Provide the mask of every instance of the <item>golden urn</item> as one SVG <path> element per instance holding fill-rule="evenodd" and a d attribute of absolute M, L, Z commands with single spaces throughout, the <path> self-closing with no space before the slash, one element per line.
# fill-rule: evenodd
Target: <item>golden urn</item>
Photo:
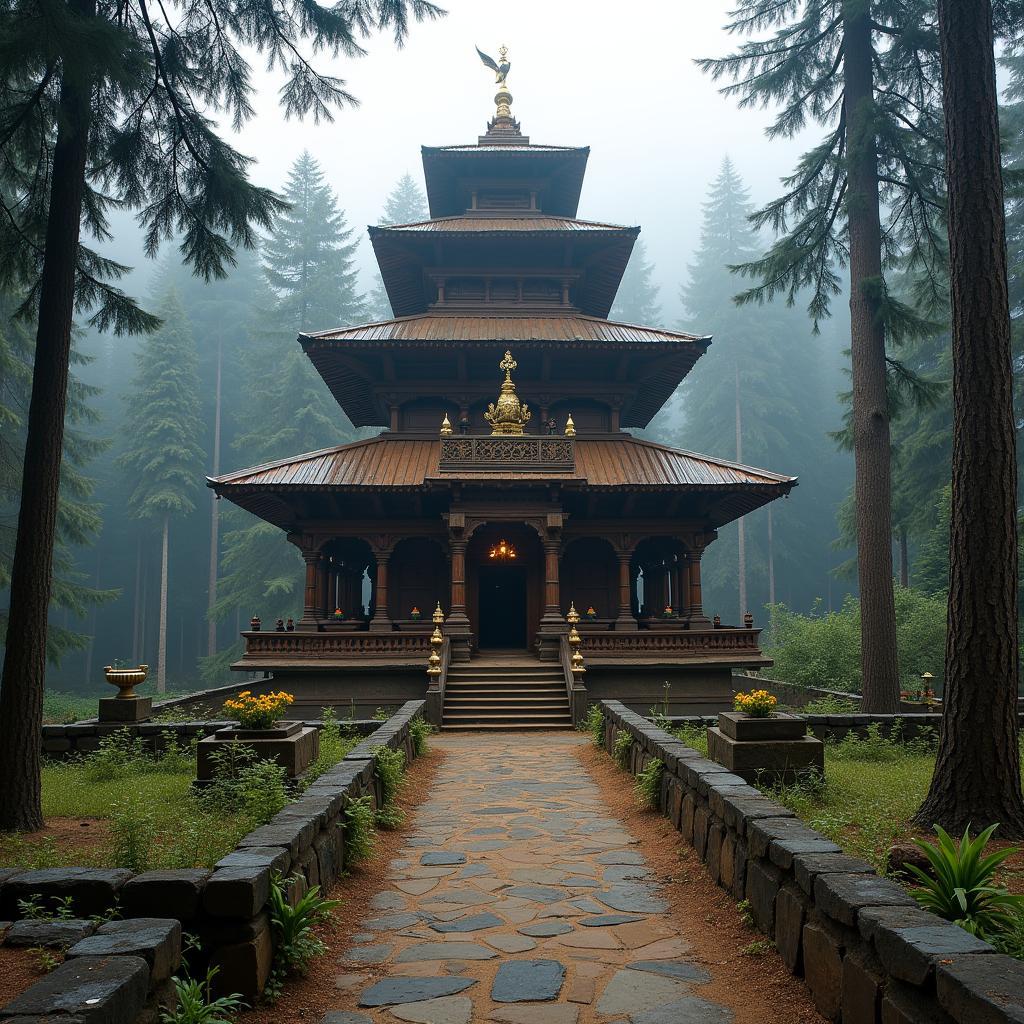
<path fill-rule="evenodd" d="M 134 687 L 142 685 L 147 679 L 149 666 L 145 663 L 133 668 L 123 668 L 107 665 L 104 669 L 106 682 L 119 688 L 115 699 L 137 699 L 138 695 L 134 691 Z"/>
<path fill-rule="evenodd" d="M 510 351 L 506 351 L 503 359 L 498 366 L 505 371 L 505 379 L 501 386 L 497 403 L 490 403 L 484 417 L 492 427 L 492 435 L 523 435 L 525 424 L 529 422 L 532 415 L 527 405 L 521 402 L 516 393 L 516 387 L 511 378 L 511 372 L 517 368 L 517 363 L 512 357 Z"/>

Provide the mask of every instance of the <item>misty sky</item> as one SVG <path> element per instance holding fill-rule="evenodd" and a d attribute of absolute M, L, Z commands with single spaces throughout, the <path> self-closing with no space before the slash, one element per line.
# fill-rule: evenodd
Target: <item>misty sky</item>
<path fill-rule="evenodd" d="M 370 40 L 366 57 L 316 65 L 345 79 L 362 106 L 340 112 L 332 125 L 285 120 L 277 105 L 278 76 L 257 73 L 256 115 L 234 143 L 257 160 L 252 176 L 261 184 L 279 189 L 295 156 L 308 147 L 319 160 L 362 241 L 359 265 L 368 289 L 373 264 L 364 226 L 377 221 L 386 192 L 405 170 L 422 182 L 419 146 L 475 142 L 493 112 L 494 76 L 476 58 L 474 43 L 494 56 L 501 42 L 509 47 L 513 112 L 533 142 L 592 146 L 579 216 L 639 226 L 657 270 L 664 313 L 669 323 L 679 316 L 676 292 L 699 236 L 701 201 L 724 155 L 729 154 L 758 202 L 775 196 L 779 181 L 818 130 L 799 142 L 769 142 L 762 136 L 769 112 L 741 109 L 692 64 L 695 57 L 723 55 L 738 41 L 723 30 L 731 0 L 703 0 L 699 3 L 637 0 L 627 6 L 580 0 L 518 0 L 514 3 L 444 0 L 448 17 L 414 27 L 405 50 L 397 51 L 388 36 Z"/>

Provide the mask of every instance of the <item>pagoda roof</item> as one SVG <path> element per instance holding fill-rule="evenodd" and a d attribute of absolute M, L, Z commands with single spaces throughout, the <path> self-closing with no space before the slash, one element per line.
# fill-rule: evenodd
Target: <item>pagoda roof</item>
<path fill-rule="evenodd" d="M 383 434 L 377 437 L 337 446 L 207 479 L 207 484 L 219 494 L 277 526 L 290 529 L 296 518 L 288 493 L 422 491 L 447 483 L 542 483 L 589 491 L 641 491 L 692 492 L 708 499 L 708 517 L 715 528 L 751 512 L 787 492 L 798 483 L 796 478 L 646 441 L 627 434 L 575 439 L 575 467 L 562 471 L 537 471 L 476 469 L 440 470 L 440 439 Z"/>
<path fill-rule="evenodd" d="M 408 233 L 431 232 L 471 233 L 492 232 L 504 234 L 510 232 L 550 232 L 554 231 L 577 232 L 610 232 L 616 234 L 626 232 L 637 234 L 640 228 L 545 214 L 535 215 L 476 215 L 468 213 L 399 225 L 382 225 L 371 227 L 371 232 L 393 232 Z"/>
<path fill-rule="evenodd" d="M 460 198 L 460 179 L 470 178 L 503 177 L 513 173 L 548 179 L 548 189 L 543 209 L 550 214 L 574 217 L 577 211 L 590 148 L 531 144 L 527 141 L 502 141 L 488 142 L 484 136 L 480 143 L 429 147 L 424 145 L 421 149 L 429 211 L 432 217 L 443 217 L 461 213 L 466 205 Z"/>

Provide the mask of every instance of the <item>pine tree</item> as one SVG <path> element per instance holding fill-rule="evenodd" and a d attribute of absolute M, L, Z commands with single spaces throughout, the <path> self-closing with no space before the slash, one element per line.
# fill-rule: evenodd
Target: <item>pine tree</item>
<path fill-rule="evenodd" d="M 933 11 L 928 0 L 807 0 L 781 4 L 773 0 L 740 0 L 728 29 L 746 34 L 768 33 L 745 43 L 732 57 L 700 62 L 715 76 L 729 75 L 736 81 L 723 91 L 741 96 L 741 103 L 781 105 L 768 137 L 793 136 L 812 121 L 827 126 L 826 139 L 802 157 L 794 173 L 784 181 L 786 192 L 755 215 L 755 225 L 769 225 L 781 235 L 766 255 L 743 266 L 756 283 L 741 299 L 758 303 L 782 294 L 792 303 L 801 289 L 811 289 L 809 309 L 816 322 L 830 313 L 830 301 L 841 289 L 836 264 L 849 266 L 858 572 L 861 599 L 863 710 L 895 712 L 899 690 L 892 569 L 890 429 L 887 401 L 887 341 L 894 343 L 921 325 L 918 317 L 889 293 L 883 268 L 899 258 L 916 267 L 925 281 L 939 282 L 944 267 L 942 237 L 936 225 L 941 213 L 941 172 L 935 153 L 941 146 Z"/>
<path fill-rule="evenodd" d="M 200 433 L 198 359 L 194 340 L 177 293 L 171 290 L 160 303 L 160 313 L 163 323 L 159 331 L 148 337 L 137 358 L 137 373 L 127 403 L 126 429 L 129 440 L 120 461 L 132 484 L 129 508 L 137 518 L 158 523 L 161 540 L 160 606 L 156 690 L 166 692 L 167 668 L 167 619 L 170 521 L 191 513 L 203 467 L 203 452 L 196 440 Z"/>
<path fill-rule="evenodd" d="M 662 308 L 656 299 L 660 288 L 651 281 L 655 267 L 648 261 L 646 246 L 643 240 L 638 239 L 634 246 L 630 259 L 616 295 L 610 315 L 611 319 L 644 326 L 658 326 Z"/>
<path fill-rule="evenodd" d="M 402 44 L 411 18 L 435 18 L 444 13 L 426 0 L 379 0 L 326 7 L 294 0 L 241 12 L 227 0 L 205 0 L 173 10 L 173 20 L 144 1 L 71 0 L 55 5 L 36 0 L 0 3 L 0 281 L 27 294 L 23 314 L 37 313 L 32 392 L 27 421 L 19 517 L 11 573 L 11 619 L 0 686 L 0 733 L 17 738 L 0 747 L 0 828 L 39 829 L 42 823 L 39 775 L 42 696 L 74 311 L 91 312 L 90 324 L 121 333 L 154 330 L 159 324 L 112 284 L 127 269 L 82 244 L 82 230 L 101 240 L 108 235 L 106 212 L 112 204 L 139 211 L 150 255 L 177 229 L 183 256 L 206 279 L 223 275 L 236 246 L 254 244 L 256 227 L 267 226 L 281 201 L 247 179 L 250 161 L 216 133 L 220 116 L 230 117 L 236 132 L 253 116 L 251 65 L 241 51 L 252 49 L 289 74 L 279 94 L 286 114 L 332 119 L 334 109 L 353 101 L 340 79 L 320 74 L 300 51 L 303 45 L 332 57 L 361 54 L 357 38 L 388 28 Z"/>
<path fill-rule="evenodd" d="M 416 223 L 425 219 L 429 216 L 425 195 L 407 171 L 397 182 L 385 200 L 383 214 L 377 223 L 384 225 Z M 390 319 L 393 313 L 379 270 L 374 270 L 374 284 L 367 298 L 367 314 L 371 321 Z"/>

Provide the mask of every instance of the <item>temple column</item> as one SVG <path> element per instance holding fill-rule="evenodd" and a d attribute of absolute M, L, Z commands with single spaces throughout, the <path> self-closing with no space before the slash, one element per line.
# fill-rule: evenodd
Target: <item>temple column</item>
<path fill-rule="evenodd" d="M 677 572 L 679 583 L 679 604 L 678 613 L 683 617 L 688 617 L 690 613 L 690 579 L 689 558 L 686 554 L 679 557 Z"/>
<path fill-rule="evenodd" d="M 323 590 L 323 559 L 319 550 L 307 550 L 302 551 L 305 567 L 304 606 L 302 617 L 297 625 L 300 629 L 317 630 L 321 613 L 319 601 Z"/>
<path fill-rule="evenodd" d="M 702 549 L 695 549 L 690 552 L 689 563 L 689 591 L 690 595 L 689 608 L 690 622 L 701 625 L 710 624 L 710 620 L 704 613 L 702 605 L 701 574 L 701 563 Z"/>
<path fill-rule="evenodd" d="M 632 551 L 619 551 L 617 555 L 619 564 L 619 603 L 618 614 L 613 628 L 617 631 L 635 631 L 639 628 L 637 620 L 633 615 L 632 604 L 633 591 L 632 578 Z"/>
<path fill-rule="evenodd" d="M 558 646 L 561 635 L 567 632 L 567 627 L 561 613 L 560 602 L 560 583 L 559 560 L 561 543 L 559 538 L 548 537 L 542 540 L 544 555 L 544 611 L 541 618 L 538 636 L 540 657 L 544 660 L 556 660 L 558 656 Z"/>
<path fill-rule="evenodd" d="M 390 549 L 375 552 L 376 562 L 374 605 L 374 613 L 369 625 L 369 631 L 374 632 L 389 632 L 394 629 L 387 610 L 388 564 L 391 553 Z"/>
<path fill-rule="evenodd" d="M 449 613 L 444 626 L 444 631 L 451 641 L 451 655 L 453 660 L 462 661 L 470 659 L 472 634 L 471 625 L 466 612 L 466 557 L 467 541 L 460 538 L 450 540 L 450 602 Z"/>

